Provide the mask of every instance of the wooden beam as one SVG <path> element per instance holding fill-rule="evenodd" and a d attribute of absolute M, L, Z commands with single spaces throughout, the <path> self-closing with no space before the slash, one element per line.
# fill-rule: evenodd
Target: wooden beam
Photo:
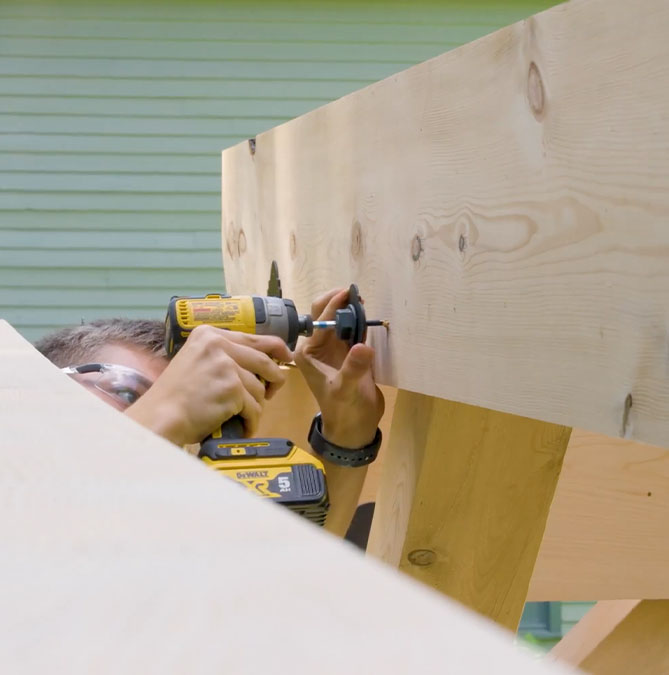
<path fill-rule="evenodd" d="M 576 624 L 550 652 L 552 658 L 568 664 L 578 665 L 594 651 L 640 602 L 639 600 L 625 600 L 609 601 L 605 600 L 599 602 L 587 612 L 585 616 Z"/>
<path fill-rule="evenodd" d="M 595 434 L 574 430 L 566 456 L 528 593 L 528 600 L 564 600 L 584 601 L 640 597 L 651 599 L 669 598 L 669 577 L 666 570 L 666 562 L 669 558 L 669 541 L 667 537 L 667 523 L 669 516 L 669 450 L 618 439 L 611 439 Z"/>
<path fill-rule="evenodd" d="M 667 639 L 667 626 L 669 622 L 669 600 L 624 600 L 599 602 L 586 615 L 554 648 L 551 653 L 552 658 L 582 668 L 593 675 L 627 675 L 632 672 L 647 675 L 665 675 L 669 670 L 669 643 Z"/>
<path fill-rule="evenodd" d="M 395 403 L 390 433 L 383 459 L 379 485 L 376 494 L 376 506 L 367 549 L 368 553 L 394 566 L 399 565 L 421 468 L 429 431 L 433 418 L 432 408 L 435 398 L 400 390 Z"/>
<path fill-rule="evenodd" d="M 163 672 L 257 672 L 258 645 L 276 657 L 272 667 L 278 673 L 312 672 L 314 663 L 325 672 L 432 672 L 445 664 L 464 673 L 566 673 L 562 667 L 537 663 L 519 651 L 501 631 L 435 594 L 417 588 L 385 566 L 379 566 L 299 517 L 250 495 L 93 396 L 51 365 L 4 323 L 0 321 L 0 404 L 3 438 L 0 447 L 0 480 L 3 500 L 0 604 L 1 660 L 6 672 L 36 673 L 66 671 L 70 673 Z M 285 655 L 299 652 L 298 661 Z"/>
<path fill-rule="evenodd" d="M 398 564 L 403 571 L 513 630 L 517 628 L 570 433 L 568 428 L 466 405 L 400 391 L 395 410 L 395 415 L 370 542 L 370 552 L 393 564 Z"/>
<path fill-rule="evenodd" d="M 380 381 L 407 390 L 617 436 L 665 445 L 669 436 L 669 46 L 669 5 L 662 0 L 583 0 L 566 3 L 389 78 L 223 152 L 222 230 L 225 273 L 231 293 L 265 289 L 271 260 L 278 260 L 285 294 L 305 311 L 314 297 L 329 287 L 358 281 L 370 314 L 390 320 L 390 331 L 370 330 Z"/>
<path fill-rule="evenodd" d="M 659 599 L 669 598 L 669 582 L 664 563 L 669 557 L 666 526 L 669 509 L 669 450 L 573 429 L 569 442 L 528 591 L 527 601 L 561 600 L 566 601 L 590 601 L 594 598 L 609 599 L 636 597 Z M 365 485 L 365 502 L 379 493 L 379 509 L 389 508 L 391 515 L 377 520 L 370 541 L 374 554 L 395 565 L 399 564 L 402 543 L 408 524 L 408 508 L 396 505 L 410 503 L 415 489 L 415 478 L 411 479 L 410 497 L 406 483 L 407 469 L 402 467 L 416 451 L 411 443 L 404 443 L 396 456 L 401 461 L 385 477 L 378 469 L 387 461 L 388 451 L 379 458 L 380 465 Z M 399 543 L 395 543 L 393 556 L 382 552 L 392 546 L 388 541 L 389 534 L 382 523 L 389 517 L 396 519 L 399 513 L 405 513 L 403 526 L 392 526 L 402 534 Z"/>

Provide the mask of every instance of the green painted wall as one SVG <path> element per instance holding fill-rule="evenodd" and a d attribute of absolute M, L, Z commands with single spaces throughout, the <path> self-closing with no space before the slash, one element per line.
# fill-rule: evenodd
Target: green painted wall
<path fill-rule="evenodd" d="M 561 614 L 562 622 L 561 628 L 563 636 L 580 621 L 587 612 L 594 606 L 595 602 L 572 602 L 568 603 L 563 603 L 563 606 Z"/>
<path fill-rule="evenodd" d="M 398 3 L 386 2 L 180 2 L 34 2 L 3 0 L 0 4 L 0 313 L 31 340 L 57 326 L 109 315 L 162 317 L 169 295 L 210 291 L 224 287 L 220 256 L 219 196 L 220 150 L 230 145 L 402 69 L 524 17 L 551 3 L 540 0 L 525 2 Z"/>

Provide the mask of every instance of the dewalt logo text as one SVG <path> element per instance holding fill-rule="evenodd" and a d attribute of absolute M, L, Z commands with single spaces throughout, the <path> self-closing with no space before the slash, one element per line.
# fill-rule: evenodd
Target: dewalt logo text
<path fill-rule="evenodd" d="M 266 470 L 258 470 L 254 471 L 240 471 L 236 474 L 238 479 L 246 479 L 267 478 L 269 472 Z"/>

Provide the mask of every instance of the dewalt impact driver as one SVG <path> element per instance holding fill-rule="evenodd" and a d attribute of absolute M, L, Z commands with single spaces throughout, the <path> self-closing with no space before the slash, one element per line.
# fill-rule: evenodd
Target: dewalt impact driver
<path fill-rule="evenodd" d="M 213 468 L 260 496 L 274 500 L 320 525 L 324 523 L 329 504 L 324 466 L 318 458 L 284 438 L 245 438 L 242 419 L 238 416 L 229 420 L 202 441 L 198 456 Z M 349 292 L 349 303 L 345 309 L 338 310 L 334 321 L 315 321 L 308 315 L 299 315 L 292 300 L 271 296 L 228 296 L 217 294 L 193 297 L 172 297 L 167 311 L 165 346 L 169 357 L 174 356 L 185 342 L 192 330 L 199 325 L 209 325 L 223 329 L 253 334 L 276 336 L 284 340 L 290 349 L 294 350 L 299 336 L 309 336 L 318 329 L 334 329 L 338 337 L 351 345 L 364 341 L 368 325 L 388 325 L 381 321 L 368 321 L 356 286 L 352 285 Z"/>

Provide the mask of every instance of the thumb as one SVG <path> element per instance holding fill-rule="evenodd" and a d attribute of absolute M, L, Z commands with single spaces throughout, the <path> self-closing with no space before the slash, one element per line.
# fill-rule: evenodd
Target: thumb
<path fill-rule="evenodd" d="M 361 378 L 365 376 L 369 371 L 372 365 L 374 357 L 374 350 L 369 346 L 362 344 L 357 344 L 352 347 L 346 357 L 341 367 L 340 371 L 341 385 L 342 389 L 349 389 L 355 386 Z"/>

